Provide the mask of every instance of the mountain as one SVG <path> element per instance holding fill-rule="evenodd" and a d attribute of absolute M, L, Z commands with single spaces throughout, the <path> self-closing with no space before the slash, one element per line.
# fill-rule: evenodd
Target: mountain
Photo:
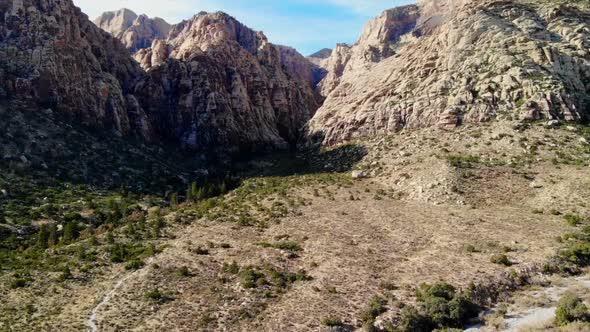
<path fill-rule="evenodd" d="M 326 48 L 324 48 L 308 56 L 308 58 L 313 58 L 324 59 L 328 58 L 331 54 L 332 53 L 332 49 Z"/>
<path fill-rule="evenodd" d="M 328 59 L 332 53 L 332 49 L 325 48 L 308 56 L 307 57 L 308 60 L 317 66 L 322 67 L 325 61 L 324 60 Z"/>
<path fill-rule="evenodd" d="M 462 330 L 590 331 L 587 311 L 590 250 L 590 127 L 583 122 L 588 119 L 590 5 L 587 1 L 541 0 L 419 0 L 418 4 L 389 9 L 368 23 L 357 43 L 314 54 L 319 66 L 290 47 L 270 43 L 262 32 L 254 31 L 224 12 L 197 14 L 156 37 L 150 20 L 126 9 L 101 16 L 97 27 L 69 0 L 0 0 L 0 331 L 327 331 L 420 332 Z"/>
<path fill-rule="evenodd" d="M 140 49 L 150 47 L 152 43 L 155 39 L 165 39 L 171 28 L 171 25 L 161 18 L 150 18 L 145 15 L 139 16 L 129 9 L 119 9 L 121 10 L 110 12 L 106 12 L 94 20 L 95 24 L 102 29 L 110 33 L 116 38 L 120 40 L 133 54 Z"/>
<path fill-rule="evenodd" d="M 77 122 L 98 128 L 112 129 L 121 135 L 140 136 L 147 140 L 153 139 L 151 125 L 147 116 L 137 104 L 132 91 L 137 80 L 143 75 L 142 70 L 119 41 L 92 24 L 84 14 L 69 1 L 45 4 L 30 0 L 4 2 L 0 11 L 0 97 L 15 107 L 32 110 L 52 108 Z"/>
<path fill-rule="evenodd" d="M 201 13 L 190 19 L 173 26 L 166 40 L 156 40 L 150 48 L 142 49 L 135 54 L 135 58 L 148 73 L 137 85 L 135 91 L 144 107 L 154 120 L 156 131 L 162 136 L 174 135 L 182 146 L 192 149 L 200 149 L 215 146 L 239 147 L 243 149 L 255 149 L 284 148 L 295 145 L 302 136 L 300 130 L 320 106 L 322 98 L 313 91 L 316 80 L 313 65 L 293 49 L 269 43 L 265 35 L 248 28 L 229 15 L 220 12 L 216 13 Z"/>
<path fill-rule="evenodd" d="M 589 23 L 589 13 L 576 6 L 563 3 L 522 1 L 465 1 L 465 3 L 423 1 L 419 11 L 414 6 L 387 12 L 368 24 L 359 42 L 350 49 L 344 46 L 337 49 L 328 62 L 332 64 L 327 77 L 321 84 L 323 93 L 328 97 L 310 124 L 311 133 L 323 137 L 321 141 L 327 144 L 342 142 L 355 137 L 394 133 L 401 129 L 439 125 L 453 127 L 465 123 L 487 122 L 493 119 L 556 119 L 579 121 L 588 120 L 588 85 L 589 73 L 586 64 L 589 59 L 587 48 L 589 41 L 584 29 Z"/>
<path fill-rule="evenodd" d="M 98 128 L 112 130 L 118 135 L 139 137 L 150 142 L 168 142 L 192 151 L 221 150 L 233 152 L 293 147 L 301 137 L 301 129 L 320 105 L 322 98 L 313 90 L 317 79 L 312 65 L 294 50 L 269 43 L 264 34 L 251 30 L 225 13 L 203 13 L 170 28 L 168 39 L 156 39 L 146 48 L 153 36 L 140 33 L 158 22 L 125 10 L 102 15 L 98 23 L 117 35 L 120 40 L 91 23 L 85 15 L 68 0 L 48 6 L 30 0 L 12 2 L 1 7 L 0 42 L 0 81 L 3 87 L 0 96 L 14 107 L 34 109 L 51 109 L 67 115 L 74 121 Z M 141 66 L 132 57 L 122 42 L 131 50 L 141 48 L 135 56 Z"/>

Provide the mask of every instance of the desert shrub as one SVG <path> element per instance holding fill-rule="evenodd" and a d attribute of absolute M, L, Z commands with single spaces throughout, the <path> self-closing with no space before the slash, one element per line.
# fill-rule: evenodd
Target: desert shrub
<path fill-rule="evenodd" d="M 379 296 L 374 296 L 370 301 L 366 308 L 361 312 L 360 319 L 364 322 L 368 322 L 373 323 L 376 318 L 387 310 L 385 306 L 388 301 Z"/>
<path fill-rule="evenodd" d="M 480 310 L 479 306 L 472 301 L 467 295 L 462 292 L 457 291 L 455 287 L 449 284 L 441 282 L 433 285 L 422 285 L 417 291 L 417 298 L 423 305 L 425 313 L 429 318 L 433 324 L 441 328 L 446 327 L 460 327 L 468 320 L 477 316 Z"/>
<path fill-rule="evenodd" d="M 182 267 L 178 269 L 177 274 L 182 277 L 187 277 L 191 275 L 190 272 L 190 271 L 187 266 L 182 266 Z"/>
<path fill-rule="evenodd" d="M 451 165 L 452 166 L 458 168 L 472 168 L 474 163 L 475 164 L 480 163 L 481 159 L 479 157 L 470 155 L 463 156 L 461 155 L 448 155 L 447 159 Z"/>
<path fill-rule="evenodd" d="M 495 254 L 497 255 L 493 255 L 490 260 L 492 263 L 507 266 L 511 266 L 512 264 L 512 263 L 508 257 L 504 254 Z"/>
<path fill-rule="evenodd" d="M 590 242 L 576 242 L 571 244 L 568 248 L 564 250 L 561 254 L 564 259 L 579 266 L 586 266 L 590 265 Z"/>
<path fill-rule="evenodd" d="M 574 294 L 568 293 L 563 296 L 558 303 L 555 321 L 558 326 L 563 326 L 576 321 L 587 321 L 589 318 L 588 308 L 579 297 L 575 296 Z"/>
<path fill-rule="evenodd" d="M 258 270 L 253 267 L 246 267 L 240 272 L 240 276 L 242 279 L 244 288 L 255 288 L 259 286 L 263 285 L 267 283 L 264 273 Z"/>
<path fill-rule="evenodd" d="M 577 226 L 583 222 L 584 220 L 581 216 L 574 214 L 566 214 L 564 217 L 564 218 L 569 225 L 572 226 Z"/>
<path fill-rule="evenodd" d="M 157 288 L 156 288 L 146 292 L 145 296 L 147 299 L 157 303 L 163 304 L 164 303 L 172 300 L 173 299 L 169 296 L 163 293 Z"/>
<path fill-rule="evenodd" d="M 399 332 L 429 332 L 433 330 L 435 326 L 430 317 L 419 312 L 416 308 L 412 307 L 403 307 L 401 314 L 401 318 L 397 329 L 392 329 L 392 331 Z"/>
<path fill-rule="evenodd" d="M 133 259 L 126 263 L 125 268 L 125 269 L 130 270 L 136 270 L 140 269 L 145 265 L 144 262 L 139 259 L 135 258 L 137 259 Z"/>
<path fill-rule="evenodd" d="M 333 316 L 328 316 L 321 319 L 321 324 L 328 327 L 339 327 L 344 325 L 341 319 Z"/>
<path fill-rule="evenodd" d="M 239 273 L 240 269 L 239 265 L 234 261 L 232 263 L 228 264 L 229 263 L 224 263 L 222 269 L 222 270 L 224 273 L 237 274 Z"/>

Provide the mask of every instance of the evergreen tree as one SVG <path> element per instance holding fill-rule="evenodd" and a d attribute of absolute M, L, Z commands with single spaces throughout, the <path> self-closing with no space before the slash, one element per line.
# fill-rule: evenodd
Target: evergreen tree
<path fill-rule="evenodd" d="M 62 240 L 65 245 L 74 241 L 78 238 L 79 234 L 77 224 L 74 222 L 67 222 L 64 226 L 63 235 Z"/>
<path fill-rule="evenodd" d="M 220 194 L 223 195 L 227 193 L 227 186 L 225 181 L 222 181 L 222 182 L 219 188 Z"/>
<path fill-rule="evenodd" d="M 39 230 L 37 237 L 37 246 L 42 249 L 46 249 L 48 246 L 49 239 L 50 235 L 50 232 L 46 224 L 42 224 Z"/>
<path fill-rule="evenodd" d="M 172 207 L 176 207 L 178 204 L 178 194 L 174 192 L 170 194 L 170 206 Z"/>
<path fill-rule="evenodd" d="M 49 231 L 48 240 L 48 246 L 51 247 L 57 245 L 58 241 L 58 239 L 57 228 L 55 224 L 53 224 L 49 226 L 49 228 L 48 233 Z"/>

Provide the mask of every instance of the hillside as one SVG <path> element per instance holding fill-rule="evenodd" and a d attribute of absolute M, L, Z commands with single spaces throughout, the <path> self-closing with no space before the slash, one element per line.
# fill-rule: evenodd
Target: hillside
<path fill-rule="evenodd" d="M 358 137 L 395 133 L 401 129 L 434 126 L 454 127 L 466 123 L 478 123 L 499 119 L 559 119 L 573 121 L 588 121 L 588 51 L 589 10 L 585 2 L 524 1 L 467 1 L 463 4 L 456 3 L 452 6 L 444 6 L 444 2 L 435 2 L 441 7 L 432 7 L 433 2 L 424 1 L 418 15 L 410 17 L 399 13 L 399 9 L 388 11 L 368 25 L 365 32 L 357 44 L 351 48 L 339 47 L 328 61 L 335 64 L 327 77 L 321 84 L 327 99 L 310 123 L 310 132 L 321 137 L 320 141 L 330 145 Z M 398 39 L 373 37 L 372 32 L 388 31 L 387 27 L 402 27 L 398 35 L 409 32 Z M 376 52 L 369 56 L 363 56 L 366 44 L 371 45 L 368 49 Z M 387 23 L 393 17 L 395 24 Z"/>
<path fill-rule="evenodd" d="M 0 331 L 267 331 L 376 332 L 487 331 L 568 332 L 590 331 L 590 129 L 588 122 L 590 7 L 585 1 L 486 0 L 421 0 L 416 4 L 389 9 L 369 21 L 355 45 L 340 44 L 306 58 L 291 47 L 276 45 L 226 12 L 202 12 L 173 25 L 124 9 L 103 14 L 93 23 L 69 0 L 11 0 L 0 3 Z"/>

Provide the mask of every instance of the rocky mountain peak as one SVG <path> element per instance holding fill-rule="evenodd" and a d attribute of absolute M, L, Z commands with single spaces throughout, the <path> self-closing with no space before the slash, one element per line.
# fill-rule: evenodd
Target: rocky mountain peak
<path fill-rule="evenodd" d="M 326 96 L 338 86 L 341 78 L 345 73 L 350 72 L 373 65 L 391 56 L 395 53 L 395 48 L 401 37 L 413 31 L 417 24 L 420 17 L 420 13 L 419 8 L 415 5 L 408 5 L 387 10 L 377 17 L 367 23 L 360 38 L 354 45 L 350 46 L 346 44 L 338 44 L 328 59 L 322 61 L 321 64 L 328 72 L 326 78 L 320 83 L 319 89 L 322 95 Z"/>
<path fill-rule="evenodd" d="M 151 18 L 143 14 L 138 16 L 133 12 L 127 9 L 123 9 L 113 12 L 107 12 L 103 14 L 93 22 L 98 26 L 118 39 L 133 53 L 141 49 L 149 47 L 155 39 L 161 39 L 166 37 L 171 29 L 171 25 L 161 18 Z"/>
<path fill-rule="evenodd" d="M 205 52 L 208 48 L 219 46 L 230 41 L 235 42 L 240 46 L 252 54 L 256 54 L 261 45 L 268 43 L 266 36 L 261 32 L 257 32 L 247 27 L 231 16 L 223 12 L 217 12 L 213 13 L 201 12 L 190 19 L 182 22 L 174 26 L 170 33 L 169 39 L 173 47 L 177 49 L 179 54 L 193 52 L 197 47 Z"/>
<path fill-rule="evenodd" d="M 558 119 L 579 121 L 590 117 L 588 112 L 590 71 L 587 64 L 590 60 L 588 32 L 590 28 L 590 15 L 582 4 L 570 3 L 537 2 L 526 0 L 478 1 L 422 1 L 420 9 L 405 22 L 415 27 L 406 38 L 380 49 L 378 43 L 395 34 L 386 33 L 374 22 L 393 22 L 386 13 L 370 23 L 360 41 L 348 52 L 333 55 L 332 63 L 338 64 L 321 84 L 322 91 L 328 98 L 311 122 L 312 133 L 320 135 L 326 144 L 339 143 L 355 137 L 392 133 L 402 129 L 430 126 L 455 127 L 464 123 L 476 123 L 498 119 L 519 119 L 523 120 Z M 377 41 L 377 50 L 358 48 L 366 41 Z M 383 58 L 383 50 L 393 50 L 394 55 Z M 344 64 L 343 75 L 337 75 Z"/>
<path fill-rule="evenodd" d="M 312 54 L 307 57 L 309 58 L 326 59 L 327 58 L 331 55 L 332 51 L 332 49 L 328 48 L 324 48 Z"/>
<path fill-rule="evenodd" d="M 122 34 L 126 30 L 133 25 L 134 21 L 138 18 L 137 14 L 131 10 L 124 8 L 115 11 L 111 11 L 103 13 L 93 21 L 99 27 L 115 36 Z"/>

